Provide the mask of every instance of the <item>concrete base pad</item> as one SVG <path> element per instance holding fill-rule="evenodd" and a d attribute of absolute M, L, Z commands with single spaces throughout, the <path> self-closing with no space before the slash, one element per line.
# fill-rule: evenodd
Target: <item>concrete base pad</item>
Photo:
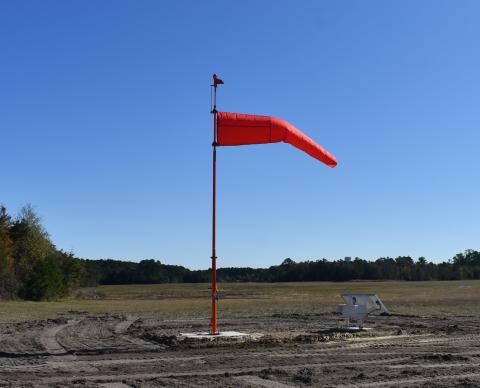
<path fill-rule="evenodd" d="M 349 326 L 351 327 L 346 327 L 342 328 L 342 330 L 349 331 L 369 331 L 373 329 L 365 327 L 361 328 L 357 326 Z"/>
<path fill-rule="evenodd" d="M 252 334 L 233 331 L 223 331 L 216 335 L 214 335 L 208 332 L 181 333 L 180 334 L 181 337 L 192 339 L 206 339 L 213 340 L 218 338 L 229 339 L 253 339 L 260 338 L 262 335 L 258 333 L 254 333 Z"/>

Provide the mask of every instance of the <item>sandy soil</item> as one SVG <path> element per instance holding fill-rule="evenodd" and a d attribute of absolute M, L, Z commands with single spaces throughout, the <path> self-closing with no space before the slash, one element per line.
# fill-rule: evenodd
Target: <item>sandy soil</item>
<path fill-rule="evenodd" d="M 222 322 L 222 329 L 265 334 L 261 339 L 241 341 L 221 340 L 210 341 L 184 340 L 178 337 L 179 332 L 207 330 L 205 318 L 160 321 L 146 318 L 110 314 L 92 315 L 72 312 L 53 320 L 0 325 L 0 386 L 117 387 L 189 387 L 193 386 L 216 387 L 279 387 L 312 386 L 372 387 L 403 386 L 449 387 L 456 386 L 480 386 L 480 356 L 479 317 L 456 317 L 374 316 L 366 323 L 374 330 L 357 333 L 349 333 L 338 329 L 341 322 L 340 317 L 333 313 L 305 315 L 293 314 L 277 314 L 261 317 L 226 318 Z"/>

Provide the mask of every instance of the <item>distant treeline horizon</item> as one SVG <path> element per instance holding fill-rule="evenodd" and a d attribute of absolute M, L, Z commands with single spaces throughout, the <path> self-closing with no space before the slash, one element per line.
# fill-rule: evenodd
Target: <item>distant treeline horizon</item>
<path fill-rule="evenodd" d="M 211 278 L 211 270 L 191 270 L 182 266 L 165 264 L 153 259 L 136 262 L 113 260 L 96 260 L 80 259 L 70 252 L 65 252 L 54 245 L 40 218 L 31 205 L 25 205 L 16 216 L 11 216 L 4 206 L 0 206 L 0 299 L 52 300 L 67 296 L 78 287 L 86 286 L 126 284 L 181 283 L 209 282 Z M 325 259 L 296 262 L 287 257 L 280 264 L 264 268 L 236 267 L 218 269 L 218 281 L 223 282 L 288 282 L 319 281 L 380 280 L 451 280 L 480 279 L 480 251 L 468 250 L 443 263 L 432 263 L 421 257 L 415 260 L 408 256 L 393 258 L 386 257 L 371 261 L 361 259 L 329 261 Z"/>
<path fill-rule="evenodd" d="M 349 260 L 330 260 L 324 259 L 296 262 L 289 258 L 284 259 L 282 263 L 266 268 L 234 267 L 220 268 L 216 271 L 220 282 L 291 282 L 316 281 L 384 280 L 418 281 L 431 280 L 457 280 L 480 279 L 480 252 L 473 250 L 467 250 L 445 262 L 437 263 L 429 262 L 423 256 L 415 260 L 409 256 L 400 256 L 395 258 L 383 257 L 371 261 L 362 259 L 357 257 Z M 164 264 L 157 260 L 149 259 L 138 262 L 107 259 L 93 260 L 81 259 L 85 270 L 85 276 L 82 282 L 83 286 L 126 284 L 183 283 L 192 283 L 209 282 L 211 278 L 211 270 L 191 270 L 183 266 Z"/>

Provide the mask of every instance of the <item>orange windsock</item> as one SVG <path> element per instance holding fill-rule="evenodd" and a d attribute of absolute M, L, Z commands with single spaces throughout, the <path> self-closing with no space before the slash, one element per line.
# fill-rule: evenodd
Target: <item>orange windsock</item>
<path fill-rule="evenodd" d="M 253 144 L 260 144 L 282 142 L 288 143 L 301 150 L 324 163 L 329 167 L 333 168 L 337 165 L 337 161 L 335 157 L 301 131 L 286 121 L 275 117 L 222 112 L 218 112 L 217 125 L 217 146 L 233 146 Z"/>

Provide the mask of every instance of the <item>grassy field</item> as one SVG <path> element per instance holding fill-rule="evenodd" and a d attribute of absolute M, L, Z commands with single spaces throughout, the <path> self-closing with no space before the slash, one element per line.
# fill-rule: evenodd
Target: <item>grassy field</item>
<path fill-rule="evenodd" d="M 220 307 L 222 314 L 247 316 L 270 315 L 274 313 L 307 313 L 312 314 L 335 310 L 335 305 L 342 302 L 340 294 L 346 292 L 377 293 L 392 312 L 402 314 L 425 315 L 480 315 L 480 281 L 448 281 L 444 282 L 358 282 L 336 283 L 325 282 L 297 283 L 220 283 L 221 296 Z M 102 313 L 120 313 L 153 316 L 166 319 L 180 319 L 184 317 L 204 317 L 208 320 L 210 301 L 208 284 L 159 284 L 155 285 L 135 285 L 105 286 L 81 289 L 75 297 L 53 302 L 31 302 L 17 301 L 0 303 L 0 322 L 10 322 L 37 319 L 53 318 L 63 313 L 75 311 L 95 314 Z"/>

